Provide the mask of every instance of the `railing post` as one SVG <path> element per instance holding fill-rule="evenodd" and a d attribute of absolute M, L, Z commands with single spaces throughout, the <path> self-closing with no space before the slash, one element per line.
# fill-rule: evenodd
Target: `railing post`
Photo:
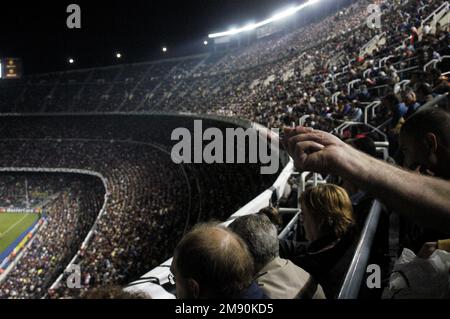
<path fill-rule="evenodd" d="M 338 295 L 338 299 L 357 299 L 364 276 L 366 273 L 367 265 L 369 261 L 371 249 L 374 240 L 381 214 L 381 205 L 376 199 L 372 205 L 370 212 L 367 218 L 362 231 L 360 237 L 356 250 L 341 287 L 341 289 Z"/>

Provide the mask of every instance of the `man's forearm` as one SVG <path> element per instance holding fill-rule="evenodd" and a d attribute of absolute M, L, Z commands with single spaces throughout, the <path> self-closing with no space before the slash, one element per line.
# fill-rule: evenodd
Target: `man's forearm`
<path fill-rule="evenodd" d="M 376 159 L 357 150 L 329 133 L 302 127 L 298 127 L 294 129 L 286 129 L 287 143 L 287 148 L 294 160 L 295 166 L 301 171 L 312 171 L 324 173 L 329 173 L 340 176 L 372 194 L 391 209 L 412 219 L 424 226 L 428 226 L 446 232 L 450 232 L 450 182 L 420 175 L 416 173 L 406 171 Z"/>
<path fill-rule="evenodd" d="M 413 173 L 373 158 L 353 149 L 350 157 L 349 155 L 349 160 L 341 164 L 337 174 L 353 182 L 361 188 L 371 193 L 383 203 L 391 209 L 423 225 L 444 231 L 450 233 L 450 182 Z"/>

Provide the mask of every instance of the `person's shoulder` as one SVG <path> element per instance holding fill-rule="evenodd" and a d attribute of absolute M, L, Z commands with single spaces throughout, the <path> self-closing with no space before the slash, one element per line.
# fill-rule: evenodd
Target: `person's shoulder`
<path fill-rule="evenodd" d="M 254 299 L 252 300 L 261 299 L 270 299 L 266 293 L 262 290 L 256 282 L 253 282 L 239 297 L 239 299 Z"/>
<path fill-rule="evenodd" d="M 303 269 L 292 262 L 292 261 L 278 257 L 271 262 L 267 265 L 261 271 L 261 278 L 267 279 L 273 277 L 280 277 L 295 278 L 298 280 L 306 282 L 309 278 L 310 274 Z"/>

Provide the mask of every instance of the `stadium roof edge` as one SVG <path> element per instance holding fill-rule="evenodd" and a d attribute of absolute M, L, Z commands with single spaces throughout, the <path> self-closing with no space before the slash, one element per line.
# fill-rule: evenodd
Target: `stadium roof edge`
<path fill-rule="evenodd" d="M 71 116 L 75 117 L 92 116 L 162 116 L 173 117 L 196 118 L 200 119 L 220 121 L 248 128 L 252 122 L 249 120 L 244 118 L 240 118 L 211 114 L 182 113 L 168 112 L 87 112 L 81 113 L 77 112 L 73 113 L 64 113 L 58 112 L 60 113 L 0 113 L 0 118 L 3 117 L 56 117 Z"/>
<path fill-rule="evenodd" d="M 125 63 L 106 66 L 94 67 L 75 69 L 69 69 L 57 71 L 48 72 L 40 73 L 35 73 L 24 76 L 29 77 L 46 75 L 66 73 L 73 72 L 82 72 L 98 70 L 105 70 L 123 67 L 126 66 L 140 66 L 156 64 L 168 62 L 172 62 L 188 60 L 199 58 L 205 58 L 211 55 L 209 53 L 199 53 L 201 54 L 196 54 L 184 56 L 167 58 L 148 61 L 139 62 L 131 63 Z"/>

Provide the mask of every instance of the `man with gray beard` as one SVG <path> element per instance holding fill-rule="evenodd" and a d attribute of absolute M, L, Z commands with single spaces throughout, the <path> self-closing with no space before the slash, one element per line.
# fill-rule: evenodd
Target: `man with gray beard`
<path fill-rule="evenodd" d="M 318 285 L 308 273 L 288 260 L 283 259 L 279 257 L 279 245 L 276 227 L 266 215 L 256 214 L 237 218 L 229 227 L 245 241 L 254 259 L 255 269 L 255 280 L 263 291 L 272 299 L 325 299 L 322 288 Z"/>

